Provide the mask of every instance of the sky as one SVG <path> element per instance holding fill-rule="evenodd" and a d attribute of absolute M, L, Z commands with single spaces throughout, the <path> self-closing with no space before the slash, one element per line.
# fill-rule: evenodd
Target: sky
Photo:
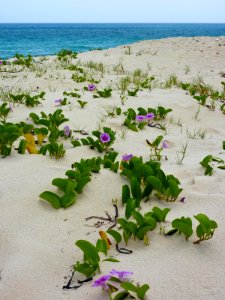
<path fill-rule="evenodd" d="M 225 0 L 35 0 L 0 0 L 0 23 L 131 23 L 152 23 L 156 22 L 169 23 L 225 23 Z"/>

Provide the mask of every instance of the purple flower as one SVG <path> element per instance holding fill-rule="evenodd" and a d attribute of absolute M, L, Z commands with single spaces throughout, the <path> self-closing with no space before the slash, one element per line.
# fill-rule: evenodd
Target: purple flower
<path fill-rule="evenodd" d="M 92 285 L 92 287 L 101 287 L 106 290 L 108 290 L 108 286 L 106 285 L 106 281 L 112 277 L 109 275 L 105 275 L 96 280 L 94 282 Z"/>
<path fill-rule="evenodd" d="M 100 139 L 102 143 L 108 143 L 110 140 L 110 135 L 107 133 L 103 133 L 100 135 Z"/>
<path fill-rule="evenodd" d="M 133 154 L 126 154 L 122 156 L 122 161 L 129 161 L 133 156 Z"/>
<path fill-rule="evenodd" d="M 56 106 L 60 106 L 61 105 L 62 99 L 57 99 L 54 101 Z"/>
<path fill-rule="evenodd" d="M 123 278 L 131 275 L 133 275 L 133 272 L 123 271 L 118 271 L 114 269 L 113 268 L 111 272 L 110 270 L 110 274 L 115 277 L 117 277 L 121 280 L 125 279 Z"/>
<path fill-rule="evenodd" d="M 136 118 L 137 123 L 138 122 L 142 122 L 146 121 L 146 117 L 142 115 L 137 115 Z"/>
<path fill-rule="evenodd" d="M 0 65 L 4 64 L 3 63 L 0 59 Z"/>
<path fill-rule="evenodd" d="M 148 114 L 147 113 L 145 117 L 147 120 L 151 120 L 155 117 L 154 113 L 149 113 Z"/>
<path fill-rule="evenodd" d="M 71 132 L 70 128 L 68 127 L 70 126 L 65 126 L 64 129 L 64 133 L 68 138 L 70 136 Z"/>
<path fill-rule="evenodd" d="M 162 148 L 165 149 L 169 148 L 168 143 L 165 141 L 163 141 L 162 144 Z"/>
<path fill-rule="evenodd" d="M 96 89 L 96 85 L 92 84 L 89 84 L 88 87 L 88 91 L 94 91 Z"/>

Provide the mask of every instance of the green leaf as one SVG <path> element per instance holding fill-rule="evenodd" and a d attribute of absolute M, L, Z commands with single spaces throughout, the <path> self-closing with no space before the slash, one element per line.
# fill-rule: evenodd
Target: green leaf
<path fill-rule="evenodd" d="M 181 188 L 180 190 L 176 181 L 172 179 L 170 179 L 168 180 L 169 186 L 169 187 L 171 194 L 172 197 L 177 198 L 178 194 L 179 195 L 181 191 Z"/>
<path fill-rule="evenodd" d="M 56 179 L 53 179 L 52 184 L 53 185 L 57 187 L 63 191 L 65 193 L 70 193 L 74 192 L 74 190 L 77 184 L 73 181 L 69 179 L 58 178 L 54 178 Z"/>
<path fill-rule="evenodd" d="M 147 232 L 152 230 L 152 226 L 145 226 L 141 228 L 140 228 L 136 233 L 137 238 L 141 240 L 143 240 L 145 235 Z"/>
<path fill-rule="evenodd" d="M 212 155 L 208 155 L 199 163 L 205 168 L 206 168 L 212 159 L 213 156 Z"/>
<path fill-rule="evenodd" d="M 22 139 L 19 144 L 18 151 L 19 154 L 24 154 L 26 149 L 27 141 L 23 139 Z"/>
<path fill-rule="evenodd" d="M 163 210 L 158 207 L 154 207 L 152 210 L 153 213 L 152 216 L 157 222 L 164 222 L 166 217 L 170 210 L 169 208 L 164 208 Z"/>
<path fill-rule="evenodd" d="M 143 226 L 144 222 L 144 217 L 141 215 L 142 214 L 136 211 L 134 211 L 133 210 L 132 215 L 137 222 L 139 226 Z"/>
<path fill-rule="evenodd" d="M 101 261 L 115 262 L 121 262 L 119 260 L 111 257 L 108 258 Z"/>
<path fill-rule="evenodd" d="M 197 236 L 201 238 L 204 234 L 209 234 L 213 229 L 217 228 L 217 224 L 216 222 L 209 219 L 206 215 L 201 213 L 193 217 L 200 222 L 200 226 L 199 224 L 196 230 Z"/>
<path fill-rule="evenodd" d="M 81 263 L 77 262 L 74 267 L 74 270 L 80 273 L 86 275 L 84 276 L 89 277 L 93 275 L 94 275 L 95 271 L 97 268 L 97 266 L 93 266 L 86 263 L 79 264 Z"/>
<path fill-rule="evenodd" d="M 218 166 L 219 169 L 225 170 L 225 165 L 221 166 Z"/>
<path fill-rule="evenodd" d="M 61 207 L 60 198 L 59 196 L 54 193 L 49 191 L 46 191 L 42 193 L 38 196 L 42 199 L 50 203 L 55 209 L 59 209 Z"/>
<path fill-rule="evenodd" d="M 172 221 L 172 224 L 173 228 L 178 229 L 179 232 L 183 233 L 186 237 L 187 240 L 193 233 L 192 226 L 192 220 L 189 218 L 181 217 L 180 219 L 176 219 Z"/>
<path fill-rule="evenodd" d="M 129 219 L 133 211 L 135 210 L 136 206 L 136 200 L 132 198 L 129 198 L 126 205 L 125 214 L 126 218 Z"/>
<path fill-rule="evenodd" d="M 148 284 L 145 284 L 140 287 L 138 287 L 137 294 L 137 295 L 139 298 L 139 299 L 143 300 L 147 291 L 151 288 L 150 287 Z"/>
<path fill-rule="evenodd" d="M 140 185 L 136 177 L 132 177 L 130 182 L 131 190 L 132 194 L 134 199 L 136 199 L 140 201 L 142 197 L 142 193 Z"/>
<path fill-rule="evenodd" d="M 163 136 L 158 136 L 152 143 L 153 146 L 157 148 L 159 147 L 159 145 L 163 139 Z"/>
<path fill-rule="evenodd" d="M 151 184 L 154 189 L 158 191 L 161 191 L 162 189 L 162 182 L 157 177 L 153 176 L 149 176 L 147 179 L 147 184 Z"/>
<path fill-rule="evenodd" d="M 108 229 L 107 232 L 109 234 L 115 239 L 117 245 L 118 244 L 121 242 L 122 238 L 121 234 L 118 232 L 114 230 L 110 229 Z"/>
<path fill-rule="evenodd" d="M 65 209 L 66 208 L 70 206 L 75 203 L 76 195 L 76 194 L 77 193 L 73 192 L 69 194 L 64 194 L 66 195 L 62 196 L 60 202 L 61 200 L 61 207 L 62 205 Z"/>
<path fill-rule="evenodd" d="M 126 299 L 128 295 L 129 295 L 127 291 L 118 291 L 115 296 L 113 295 L 114 293 L 110 296 L 113 296 L 112 300 L 122 300 Z"/>
<path fill-rule="evenodd" d="M 129 282 L 123 282 L 122 284 L 121 282 L 121 287 L 126 290 L 129 291 L 137 292 L 137 288 L 138 289 L 136 286 Z"/>
<path fill-rule="evenodd" d="M 79 141 L 75 140 L 71 141 L 71 144 L 75 147 L 81 146 L 81 143 Z"/>
<path fill-rule="evenodd" d="M 211 176 L 213 171 L 213 168 L 209 165 L 207 165 L 204 175 L 208 175 Z"/>
<path fill-rule="evenodd" d="M 105 254 L 106 256 L 107 254 L 107 245 L 106 241 L 102 239 L 98 239 L 97 243 L 96 244 L 96 248 L 97 252 L 101 252 Z"/>
<path fill-rule="evenodd" d="M 128 185 L 123 185 L 122 188 L 122 202 L 123 204 L 127 203 L 127 202 L 130 197 L 130 189 Z"/>
<path fill-rule="evenodd" d="M 127 223 L 127 231 L 128 231 L 134 235 L 134 237 L 135 237 L 137 230 L 137 226 L 134 222 L 130 221 L 128 222 Z"/>
<path fill-rule="evenodd" d="M 93 265 L 98 265 L 100 258 L 97 251 L 95 246 L 89 242 L 85 240 L 79 240 L 77 241 L 76 241 L 75 245 L 80 248 L 83 252 L 86 259 Z"/>
<path fill-rule="evenodd" d="M 78 194 L 81 194 L 85 185 L 89 182 L 91 181 L 90 177 L 81 177 L 77 183 L 77 185 L 75 189 Z"/>
<path fill-rule="evenodd" d="M 225 141 L 223 141 L 223 150 L 225 150 Z"/>

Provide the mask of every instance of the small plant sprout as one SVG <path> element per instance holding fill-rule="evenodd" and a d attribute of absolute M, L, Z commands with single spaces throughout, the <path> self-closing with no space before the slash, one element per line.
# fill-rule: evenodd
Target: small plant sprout
<path fill-rule="evenodd" d="M 0 124 L 0 156 L 1 154 L 4 158 L 5 157 L 11 154 L 11 152 L 14 142 L 18 139 L 21 134 L 17 125 L 12 123 L 3 123 L 5 124 Z"/>
<path fill-rule="evenodd" d="M 186 240 L 193 234 L 192 223 L 192 222 L 191 218 L 187 217 L 188 218 L 182 217 L 180 218 L 178 218 L 172 221 L 172 226 L 176 231 L 175 230 L 174 234 L 177 230 L 179 234 L 183 233 L 185 236 Z"/>
<path fill-rule="evenodd" d="M 163 150 L 169 148 L 168 143 L 164 140 L 163 142 L 163 136 L 159 136 L 152 142 L 148 142 L 150 141 L 146 140 L 147 143 L 150 148 L 150 159 L 158 161 L 160 161 L 162 157 L 162 154 L 161 154 Z M 166 156 L 165 157 L 167 160 Z"/>
<path fill-rule="evenodd" d="M 124 95 L 120 95 L 121 103 L 123 105 L 125 105 L 125 103 L 128 99 L 128 97 Z"/>
<path fill-rule="evenodd" d="M 81 106 L 79 107 L 84 108 L 87 104 L 88 102 L 87 101 L 77 100 L 77 103 Z"/>
<path fill-rule="evenodd" d="M 182 164 L 184 159 L 186 156 L 188 143 L 186 142 L 184 145 L 183 143 L 180 151 L 176 153 L 176 161 L 177 165 L 181 165 Z"/>
<path fill-rule="evenodd" d="M 176 75 L 175 74 L 171 74 L 164 84 L 164 86 L 166 89 L 171 88 L 174 86 L 177 86 L 178 84 L 178 79 Z"/>
<path fill-rule="evenodd" d="M 115 118 L 117 116 L 121 115 L 122 111 L 120 107 L 116 105 L 111 105 L 104 107 L 105 113 L 106 113 L 105 116 L 108 117 Z"/>
<path fill-rule="evenodd" d="M 98 239 L 96 245 L 95 245 L 85 240 L 80 240 L 76 241 L 75 245 L 83 252 L 83 261 L 77 261 L 74 266 L 74 271 L 78 272 L 84 275 L 88 278 L 89 278 L 100 272 L 100 266 L 101 260 L 100 253 L 104 253 L 103 254 L 106 258 L 103 259 L 102 262 L 106 261 L 113 262 L 119 262 L 118 260 L 111 257 L 107 257 L 108 250 L 106 241 L 103 239 Z M 107 280 L 107 276 L 103 278 L 99 279 L 96 284 L 96 286 L 100 286 L 99 285 L 103 287 L 105 284 L 103 283 Z"/>
<path fill-rule="evenodd" d="M 201 243 L 200 242 L 208 240 L 212 238 L 214 234 L 215 229 L 217 228 L 217 224 L 214 220 L 210 220 L 209 217 L 202 213 L 201 213 L 193 217 L 199 222 L 199 224 L 196 228 L 196 235 L 200 238 L 196 241 L 192 243 L 197 244 Z M 166 232 L 164 231 L 165 235 L 168 236 L 175 234 L 177 232 L 180 234 L 184 234 L 184 235 L 187 241 L 193 234 L 193 230 L 192 219 L 189 217 L 182 217 L 176 219 L 172 221 L 172 229 Z"/>
<path fill-rule="evenodd" d="M 216 167 L 220 169 L 225 170 L 225 167 L 224 160 L 220 159 L 222 158 L 215 157 L 211 155 L 207 155 L 207 156 L 203 158 L 203 160 L 199 163 L 205 168 L 205 172 L 204 175 L 208 175 L 211 176 L 213 172 L 213 167 Z"/>
<path fill-rule="evenodd" d="M 98 90 L 97 89 L 96 94 L 93 95 L 94 98 L 107 98 L 112 96 L 112 89 L 110 88 L 106 88 L 102 90 Z"/>
<path fill-rule="evenodd" d="M 201 129 L 194 129 L 192 133 L 187 127 L 186 132 L 186 134 L 187 138 L 194 139 L 205 139 L 207 132 L 207 130 L 203 129 L 199 128 Z"/>
<path fill-rule="evenodd" d="M 2 103 L 4 104 L 0 105 L 0 122 L 5 123 L 7 118 L 8 114 L 13 111 L 11 104 L 9 107 L 7 103 Z"/>
<path fill-rule="evenodd" d="M 121 130 L 117 132 L 120 138 L 120 139 L 125 141 L 127 137 L 128 132 L 127 128 L 121 128 Z"/>
<path fill-rule="evenodd" d="M 197 227 L 196 229 L 196 233 L 199 239 L 198 240 L 193 243 L 195 244 L 199 244 L 200 242 L 208 240 L 212 238 L 215 230 L 217 228 L 217 224 L 214 220 L 210 220 L 205 214 L 199 214 L 193 217 L 200 223 Z"/>

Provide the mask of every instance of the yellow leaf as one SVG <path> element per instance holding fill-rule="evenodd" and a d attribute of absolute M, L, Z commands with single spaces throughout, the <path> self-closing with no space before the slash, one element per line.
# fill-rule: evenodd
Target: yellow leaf
<path fill-rule="evenodd" d="M 34 138 L 32 134 L 28 133 L 26 134 L 24 134 L 24 136 L 27 142 L 26 148 L 30 154 L 37 154 L 39 153 L 37 149 L 36 150 L 36 146 Z"/>
<path fill-rule="evenodd" d="M 41 145 L 42 145 L 42 143 L 45 137 L 45 135 L 41 134 L 37 134 L 38 144 Z"/>
<path fill-rule="evenodd" d="M 106 235 L 105 231 L 99 231 L 99 236 L 100 234 L 101 239 L 106 241 L 108 251 L 110 248 L 110 247 L 112 244 L 108 237 L 107 238 L 107 233 Z"/>

